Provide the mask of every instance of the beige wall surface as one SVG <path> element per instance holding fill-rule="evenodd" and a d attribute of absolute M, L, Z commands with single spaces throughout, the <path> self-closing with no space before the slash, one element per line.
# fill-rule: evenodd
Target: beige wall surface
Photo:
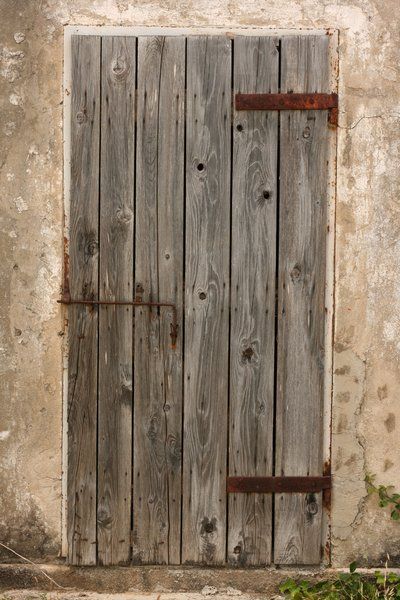
<path fill-rule="evenodd" d="M 32 559 L 52 560 L 60 554 L 61 529 L 62 355 L 63 321 L 58 303 L 62 265 L 63 181 L 63 41 L 65 25 L 109 25 L 165 27 L 259 27 L 285 29 L 339 29 L 339 82 L 340 102 L 337 175 L 333 421 L 332 467 L 334 478 L 332 509 L 332 561 L 335 566 L 345 566 L 354 559 L 365 565 L 384 564 L 388 553 L 393 563 L 400 564 L 400 524 L 391 521 L 388 512 L 377 507 L 376 499 L 366 495 L 364 473 L 375 473 L 379 482 L 400 487 L 400 447 L 398 433 L 400 425 L 400 287 L 397 276 L 400 271 L 400 93 L 400 29 L 398 25 L 398 0 L 107 0 L 0 0 L 0 191 L 1 197 L 0 300 L 0 540 Z M 13 557 L 4 550 L 0 559 L 10 561 Z"/>

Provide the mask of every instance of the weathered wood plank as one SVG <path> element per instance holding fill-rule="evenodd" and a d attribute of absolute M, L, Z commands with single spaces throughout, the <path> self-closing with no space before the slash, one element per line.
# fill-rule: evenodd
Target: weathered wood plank
<path fill-rule="evenodd" d="M 98 289 L 98 232 L 99 216 L 98 201 L 99 179 L 100 95 L 100 38 L 96 36 L 72 36 L 72 47 L 71 178 L 70 201 L 70 292 L 73 299 L 97 299 Z M 68 399 L 68 559 L 71 564 L 84 565 L 96 565 L 96 487 L 97 369 L 98 313 L 97 308 L 74 305 L 69 308 L 69 364 Z"/>
<path fill-rule="evenodd" d="M 101 112 L 100 249 L 100 300 L 133 300 L 134 152 L 136 39 L 132 37 L 103 37 L 102 41 Z M 130 558 L 132 427 L 132 307 L 101 306 L 99 312 L 99 375 L 98 408 L 98 504 L 97 511 L 98 533 L 98 562 L 105 565 L 127 563 Z"/>
<path fill-rule="evenodd" d="M 182 324 L 183 260 L 184 120 L 185 72 L 185 39 L 178 37 L 143 37 L 139 39 L 138 54 L 137 208 L 136 217 L 136 289 L 145 301 L 164 301 L 176 303 L 180 328 Z M 167 309 L 136 308 L 135 331 L 134 499 L 134 539 L 133 562 L 178 564 L 180 560 L 181 509 L 182 350 L 182 336 L 178 335 L 176 346 L 171 348 L 170 328 L 173 314 Z"/>
<path fill-rule="evenodd" d="M 231 322 L 229 472 L 236 476 L 259 476 L 272 475 L 273 459 L 275 312 L 277 172 L 278 113 L 246 111 L 234 113 L 233 143 L 231 289 Z M 228 561 L 241 566 L 269 564 L 271 557 L 272 527 L 272 499 L 271 494 L 229 494 Z M 279 83 L 279 55 L 277 47 L 278 39 L 271 37 L 240 37 L 234 39 L 234 93 L 248 93 L 277 92 Z"/>
<path fill-rule="evenodd" d="M 218 36 L 206 37 L 200 36 L 187 39 L 187 68 L 186 241 L 185 324 L 184 427 L 183 545 L 183 561 L 210 564 L 224 564 L 226 552 L 226 487 L 229 315 L 230 189 L 231 95 L 231 42 L 226 37 Z"/>
<path fill-rule="evenodd" d="M 327 111 L 287 111 L 280 113 L 280 189 L 278 337 L 276 455 L 276 475 L 322 475 L 322 432 L 324 353 L 324 304 L 327 183 Z M 321 533 L 322 499 L 320 494 L 277 494 L 275 501 L 275 562 L 282 564 L 315 564 L 321 561 Z M 328 92 L 329 68 L 327 36 L 298 36 L 282 38 L 281 92 Z"/>

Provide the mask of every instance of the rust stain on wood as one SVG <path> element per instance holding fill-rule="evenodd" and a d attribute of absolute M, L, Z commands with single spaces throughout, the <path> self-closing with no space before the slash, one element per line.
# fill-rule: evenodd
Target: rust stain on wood
<path fill-rule="evenodd" d="M 331 485 L 330 487 L 323 490 L 322 501 L 324 509 L 328 511 L 329 512 L 331 508 Z M 331 478 L 331 465 L 330 460 L 327 460 L 326 462 L 325 460 L 323 472 L 324 477 L 328 477 Z"/>
<path fill-rule="evenodd" d="M 69 280 L 69 243 L 68 238 L 64 235 L 63 250 L 63 281 L 62 294 L 64 298 L 69 299 L 70 295 Z"/>

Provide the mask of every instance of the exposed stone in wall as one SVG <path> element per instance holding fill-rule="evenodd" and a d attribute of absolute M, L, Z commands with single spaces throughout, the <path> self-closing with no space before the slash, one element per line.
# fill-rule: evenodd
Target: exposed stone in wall
<path fill-rule="evenodd" d="M 332 28 L 340 29 L 340 124 L 338 135 L 335 350 L 332 465 L 335 478 L 332 512 L 333 564 L 345 565 L 353 558 L 370 565 L 385 562 L 386 551 L 396 558 L 400 537 L 400 524 L 393 523 L 372 497 L 367 499 L 363 481 L 365 472 L 376 473 L 378 482 L 400 486 L 399 402 L 400 312 L 400 210 L 399 145 L 400 96 L 399 92 L 400 36 L 397 20 L 398 0 L 213 0 L 160 0 L 43 0 L 4 0 L 1 4 L 0 39 L 0 167 L 1 219 L 0 264 L 1 273 L 0 336 L 1 401 L 0 406 L 0 537 L 30 557 L 54 559 L 60 548 L 61 446 L 61 316 L 57 301 L 61 277 L 62 237 L 62 101 L 63 25 L 70 24 L 190 27 L 213 26 L 228 28 L 251 26 L 285 29 Z"/>

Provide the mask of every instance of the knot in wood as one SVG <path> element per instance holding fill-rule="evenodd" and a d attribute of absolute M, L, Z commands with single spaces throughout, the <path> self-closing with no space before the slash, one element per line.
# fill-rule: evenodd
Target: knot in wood
<path fill-rule="evenodd" d="M 119 208 L 116 212 L 117 220 L 121 223 L 128 223 L 132 220 L 133 216 L 132 210 L 128 208 L 124 207 L 125 208 Z"/>
<path fill-rule="evenodd" d="M 112 521 L 112 517 L 109 515 L 105 509 L 100 509 L 98 510 L 97 519 L 98 523 L 102 525 L 104 527 L 111 525 Z"/>
<path fill-rule="evenodd" d="M 206 517 L 204 517 L 201 523 L 201 528 L 200 533 L 204 535 L 205 534 L 210 534 L 216 531 L 217 527 L 216 526 L 216 520 L 217 519 L 213 518 L 211 520 Z"/>
<path fill-rule="evenodd" d="M 260 195 L 257 199 L 257 204 L 262 207 L 265 203 L 267 200 L 269 205 L 271 202 L 271 192 L 268 190 L 263 190 Z"/>
<path fill-rule="evenodd" d="M 154 415 L 150 420 L 149 426 L 147 432 L 147 437 L 150 441 L 154 442 L 158 439 L 160 427 L 159 426 L 158 418 Z"/>
<path fill-rule="evenodd" d="M 86 115 L 86 111 L 84 109 L 83 111 L 79 111 L 76 115 L 76 120 L 78 124 L 83 124 L 86 120 L 87 119 Z"/>
<path fill-rule="evenodd" d="M 309 126 L 306 126 L 303 131 L 303 138 L 307 139 L 310 138 L 311 134 L 311 130 Z"/>
<path fill-rule="evenodd" d="M 307 511 L 310 515 L 314 515 L 318 513 L 318 506 L 317 502 L 313 501 L 307 504 Z"/>
<path fill-rule="evenodd" d="M 296 282 L 300 280 L 301 274 L 301 269 L 300 265 L 296 264 L 293 268 L 290 274 L 290 276 L 293 282 Z"/>
<path fill-rule="evenodd" d="M 119 58 L 113 62 L 112 71 L 116 78 L 121 78 L 125 73 L 127 69 L 126 68 L 126 64 L 124 59 Z"/>
<path fill-rule="evenodd" d="M 144 289 L 141 283 L 137 283 L 135 288 L 136 292 L 136 294 L 135 301 L 139 302 L 142 300 L 143 292 L 144 294 Z"/>
<path fill-rule="evenodd" d="M 254 354 L 254 350 L 250 347 L 249 347 L 242 351 L 242 358 L 244 363 L 246 362 L 250 363 L 252 358 Z"/>
<path fill-rule="evenodd" d="M 86 248 L 87 255 L 92 256 L 96 255 L 98 251 L 98 243 L 96 240 L 92 240 L 88 242 Z"/>

